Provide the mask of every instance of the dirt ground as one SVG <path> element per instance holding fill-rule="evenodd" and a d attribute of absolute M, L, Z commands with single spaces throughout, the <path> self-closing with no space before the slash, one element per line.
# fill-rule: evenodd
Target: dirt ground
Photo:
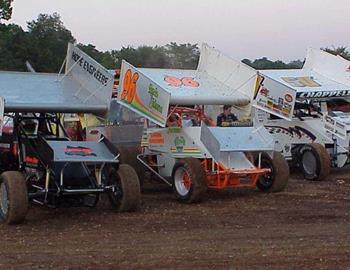
<path fill-rule="evenodd" d="M 0 225 L 0 269 L 52 269 L 236 269 L 350 269 L 350 175 L 344 170 L 335 170 L 326 182 L 306 182 L 298 174 L 294 174 L 285 192 L 274 194 L 265 194 L 255 190 L 238 190 L 210 191 L 202 204 L 184 205 L 176 202 L 171 191 L 159 185 L 149 185 L 143 195 L 142 209 L 136 213 L 117 214 L 108 209 L 108 204 L 101 203 L 97 209 L 80 208 L 58 209 L 54 210 L 40 207 L 31 207 L 26 224 L 15 226 Z"/>

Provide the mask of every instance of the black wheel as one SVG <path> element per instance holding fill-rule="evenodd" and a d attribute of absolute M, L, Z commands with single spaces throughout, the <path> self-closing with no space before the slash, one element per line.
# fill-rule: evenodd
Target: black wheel
<path fill-rule="evenodd" d="M 281 153 L 277 152 L 273 152 L 273 159 L 266 153 L 261 153 L 261 162 L 260 164 L 261 168 L 268 168 L 272 171 L 270 173 L 260 177 L 257 182 L 257 186 L 259 190 L 266 192 L 279 192 L 285 189 L 287 185 L 289 177 L 289 167 L 287 162 Z M 258 166 L 258 157 L 254 163 Z"/>
<path fill-rule="evenodd" d="M 23 222 L 25 218 L 28 211 L 28 194 L 27 189 L 26 182 L 23 175 L 19 172 L 15 171 L 8 171 L 0 174 L 0 222 L 7 224 L 17 224 Z"/>
<path fill-rule="evenodd" d="M 318 181 L 324 180 L 328 176 L 330 172 L 331 164 L 330 156 L 324 146 L 318 143 L 314 143 L 310 144 L 307 144 L 302 147 L 300 153 L 300 166 L 303 173 L 305 179 L 309 180 Z"/>
<path fill-rule="evenodd" d="M 173 189 L 179 201 L 187 203 L 193 203 L 202 200 L 207 190 L 207 180 L 206 173 L 203 168 L 199 160 L 194 158 L 184 158 L 177 161 L 173 169 L 172 175 L 173 181 Z"/>
<path fill-rule="evenodd" d="M 120 212 L 130 212 L 135 211 L 139 208 L 140 204 L 140 187 L 138 177 L 134 169 L 129 165 L 125 164 L 121 164 L 118 170 L 111 167 L 108 170 L 107 181 L 107 185 L 113 186 L 113 190 L 108 193 L 109 200 L 113 208 Z"/>
<path fill-rule="evenodd" d="M 127 164 L 131 166 L 136 172 L 138 176 L 140 182 L 140 186 L 142 190 L 144 181 L 146 170 L 145 166 L 141 164 L 141 163 L 137 158 L 138 155 L 142 153 L 142 150 L 141 146 L 119 146 L 117 147 L 119 154 L 120 152 L 120 156 L 119 158 L 120 164 Z"/>

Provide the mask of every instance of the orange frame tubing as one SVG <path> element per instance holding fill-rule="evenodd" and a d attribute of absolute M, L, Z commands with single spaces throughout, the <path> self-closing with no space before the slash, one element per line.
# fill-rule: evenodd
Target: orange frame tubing
<path fill-rule="evenodd" d="M 225 168 L 222 164 L 217 163 L 211 159 L 202 159 L 202 165 L 206 172 L 207 176 L 207 183 L 209 188 L 220 189 L 229 188 L 255 188 L 257 182 L 260 177 L 270 172 L 272 170 L 265 168 L 261 168 L 239 169 L 229 169 Z"/>

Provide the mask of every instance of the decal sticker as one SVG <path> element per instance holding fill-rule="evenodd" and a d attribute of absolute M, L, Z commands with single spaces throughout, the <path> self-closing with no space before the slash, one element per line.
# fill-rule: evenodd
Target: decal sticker
<path fill-rule="evenodd" d="M 184 147 L 180 153 L 178 150 L 179 149 L 175 147 L 171 147 L 171 153 L 175 156 L 185 156 L 194 157 L 202 156 L 202 155 L 201 151 L 197 148 L 193 147 Z"/>
<path fill-rule="evenodd" d="M 149 139 L 149 144 L 158 145 L 164 145 L 165 141 L 163 135 L 159 132 L 154 132 L 156 133 L 151 133 Z"/>
<path fill-rule="evenodd" d="M 350 90 L 346 90 L 338 91 L 334 90 L 336 91 L 326 91 L 308 92 L 298 92 L 297 95 L 298 98 L 322 98 L 339 97 L 343 97 L 350 96 Z"/>
<path fill-rule="evenodd" d="M 186 143 L 186 141 L 184 137 L 182 136 L 178 136 L 180 137 L 176 137 L 174 141 L 176 150 L 178 151 L 176 152 L 182 152 Z"/>
<path fill-rule="evenodd" d="M 79 146 L 75 147 L 76 146 L 67 146 L 65 150 L 64 151 L 65 154 L 68 155 L 86 156 L 97 156 L 93 151 L 91 148 Z"/>
<path fill-rule="evenodd" d="M 282 77 L 281 79 L 288 83 L 290 85 L 294 87 L 320 87 L 321 85 L 314 80 L 313 77 L 309 77 L 305 76 L 306 77 Z"/>
<path fill-rule="evenodd" d="M 303 137 L 305 137 L 311 140 L 311 141 L 315 141 L 316 140 L 316 136 L 312 133 L 304 128 L 303 128 L 299 126 L 289 127 L 289 128 L 278 126 L 265 126 L 267 130 L 268 130 L 270 134 L 283 134 L 287 135 L 291 137 L 295 137 L 296 136 L 301 139 Z"/>
<path fill-rule="evenodd" d="M 292 95 L 288 94 L 286 94 L 285 97 L 285 101 L 289 102 L 289 103 L 293 101 L 293 99 Z"/>
<path fill-rule="evenodd" d="M 139 78 L 139 74 L 136 72 L 132 73 L 131 69 L 128 69 L 125 74 L 123 82 L 123 89 L 121 97 L 121 100 L 123 100 L 129 103 L 132 103 L 135 97 L 136 91 L 136 85 L 137 81 Z"/>
<path fill-rule="evenodd" d="M 192 77 L 184 77 L 180 79 L 174 76 L 170 76 L 166 75 L 164 78 L 164 81 L 168 83 L 169 86 L 175 87 L 179 87 L 183 86 L 196 88 L 200 85 L 198 81 L 197 81 Z"/>

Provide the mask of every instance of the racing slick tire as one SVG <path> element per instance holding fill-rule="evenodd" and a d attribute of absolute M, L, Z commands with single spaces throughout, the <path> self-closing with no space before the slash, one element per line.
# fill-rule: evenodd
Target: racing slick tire
<path fill-rule="evenodd" d="M 300 151 L 300 166 L 303 173 L 305 179 L 315 181 L 321 181 L 328 177 L 330 173 L 331 165 L 331 161 L 330 156 L 325 147 L 318 143 L 310 143 L 312 144 L 307 144 L 302 147 Z"/>
<path fill-rule="evenodd" d="M 125 164 L 121 164 L 117 170 L 111 166 L 107 172 L 107 185 L 111 185 L 114 186 L 113 190 L 108 193 L 108 197 L 110 201 L 112 207 L 119 212 L 132 212 L 138 210 L 140 206 L 141 200 L 141 196 L 139 180 L 137 175 L 134 169 L 129 165 Z"/>
<path fill-rule="evenodd" d="M 177 161 L 173 168 L 172 175 L 173 183 L 172 187 L 175 194 L 177 198 L 180 202 L 189 203 L 193 203 L 198 202 L 202 200 L 207 190 L 207 180 L 206 173 L 203 168 L 199 160 L 194 158 L 185 158 L 177 160 Z"/>
<path fill-rule="evenodd" d="M 279 192 L 285 189 L 287 185 L 289 178 L 290 173 L 289 172 L 289 167 L 287 162 L 281 153 L 274 151 L 272 159 L 267 153 L 263 152 L 261 155 L 261 162 L 260 164 L 261 168 L 268 168 L 272 171 L 270 173 L 260 177 L 257 182 L 258 189 L 264 192 Z M 255 165 L 258 165 L 258 156 L 255 161 Z"/>
<path fill-rule="evenodd" d="M 24 221 L 28 211 L 28 204 L 29 206 L 27 187 L 26 182 L 24 176 L 20 172 L 16 171 L 6 171 L 0 175 L 0 223 L 9 224 L 18 224 Z"/>

